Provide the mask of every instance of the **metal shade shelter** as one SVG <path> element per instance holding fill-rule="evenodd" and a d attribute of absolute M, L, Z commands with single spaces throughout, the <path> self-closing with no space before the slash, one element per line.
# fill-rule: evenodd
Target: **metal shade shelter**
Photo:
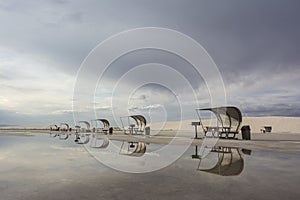
<path fill-rule="evenodd" d="M 91 133 L 90 127 L 90 123 L 86 121 L 79 121 L 77 125 L 75 127 L 76 131 L 75 138 L 75 143 L 80 144 L 87 144 L 90 140 L 90 131 Z"/>
<path fill-rule="evenodd" d="M 49 126 L 50 133 L 50 137 L 54 137 L 58 136 L 59 128 L 57 125 L 54 124 Z"/>
<path fill-rule="evenodd" d="M 63 140 L 67 140 L 69 138 L 69 134 L 67 133 L 69 130 L 70 126 L 66 123 L 61 123 L 59 129 L 60 134 L 59 135 L 59 139 Z"/>
<path fill-rule="evenodd" d="M 122 117 L 120 118 L 123 126 L 124 132 L 126 134 L 144 134 L 146 125 L 146 120 L 144 116 L 140 115 L 132 115 L 130 116 Z M 125 119 L 123 118 L 127 118 L 128 122 L 128 128 L 125 128 L 124 123 L 122 119 Z M 131 124 L 130 122 L 130 118 L 134 120 L 135 122 L 135 124 Z"/>
<path fill-rule="evenodd" d="M 91 132 L 90 127 L 90 123 L 86 121 L 79 121 L 77 127 L 81 127 L 79 128 L 79 132 Z"/>
<path fill-rule="evenodd" d="M 50 131 L 58 131 L 58 126 L 54 124 L 49 126 Z"/>
<path fill-rule="evenodd" d="M 82 128 L 78 125 L 75 125 L 75 132 L 78 133 L 80 132 L 80 128 Z"/>
<path fill-rule="evenodd" d="M 224 176 L 235 176 L 240 175 L 244 168 L 244 160 L 241 155 L 238 148 L 228 147 L 218 147 L 212 149 L 211 153 L 216 153 L 218 157 L 218 160 L 215 166 L 209 169 L 200 169 L 201 162 L 201 158 L 198 168 L 200 171 L 213 174 Z"/>
<path fill-rule="evenodd" d="M 70 126 L 66 123 L 61 123 L 59 128 L 60 132 L 65 132 L 69 131 Z"/>
<path fill-rule="evenodd" d="M 93 132 L 97 132 L 99 133 L 104 132 L 102 133 L 107 133 L 108 129 L 109 131 L 110 125 L 110 124 L 108 120 L 106 119 L 94 119 L 96 120 L 92 120 L 91 119 L 92 125 L 94 121 L 96 123 L 93 126 Z M 101 129 L 100 125 L 98 128 L 98 122 L 102 123 L 103 127 Z"/>
<path fill-rule="evenodd" d="M 224 107 L 206 108 L 201 108 L 196 109 L 200 122 L 201 122 L 200 112 L 203 111 L 210 111 L 214 113 L 216 117 L 218 122 L 217 127 L 204 127 L 202 123 L 201 124 L 204 131 L 206 137 L 206 133 L 212 130 L 217 132 L 219 137 L 230 138 L 235 138 L 239 131 L 239 128 L 241 124 L 242 120 L 242 116 L 241 112 L 237 107 L 231 106 L 222 106 Z M 220 124 L 221 126 L 218 125 Z"/>

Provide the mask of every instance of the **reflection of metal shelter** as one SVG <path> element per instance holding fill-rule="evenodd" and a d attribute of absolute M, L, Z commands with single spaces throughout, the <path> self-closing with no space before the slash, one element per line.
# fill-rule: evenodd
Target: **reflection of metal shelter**
<path fill-rule="evenodd" d="M 82 128 L 78 125 L 75 125 L 75 133 L 79 133 L 80 132 L 80 128 Z"/>
<path fill-rule="evenodd" d="M 91 120 L 93 127 L 93 132 L 99 133 L 103 133 L 107 134 L 108 131 L 110 127 L 110 124 L 108 120 L 106 119 L 94 119 L 96 120 Z M 102 123 L 103 127 L 100 127 L 99 122 Z"/>
<path fill-rule="evenodd" d="M 79 134 L 81 135 L 77 134 L 75 136 L 75 142 L 78 144 L 87 144 L 90 140 L 90 135 L 88 134 Z"/>
<path fill-rule="evenodd" d="M 200 111 L 210 111 L 214 113 L 217 119 L 217 125 L 216 127 L 212 127 L 210 126 L 204 127 L 202 122 L 201 124 L 204 131 L 205 135 L 206 136 L 208 132 L 211 132 L 214 137 L 215 135 L 215 131 L 218 135 L 217 136 L 225 138 L 235 138 L 239 131 L 239 128 L 242 121 L 242 116 L 241 112 L 237 107 L 229 106 L 223 106 L 225 107 L 208 108 L 200 109 L 196 109 L 199 118 L 201 122 Z"/>
<path fill-rule="evenodd" d="M 58 136 L 59 127 L 56 125 L 54 124 L 49 126 L 50 134 L 51 137 L 55 137 Z"/>
<path fill-rule="evenodd" d="M 144 155 L 146 151 L 146 144 L 143 142 L 126 142 L 124 140 L 120 149 L 120 154 L 125 155 L 131 156 L 140 157 Z"/>
<path fill-rule="evenodd" d="M 75 139 L 74 141 L 78 144 L 87 144 L 89 142 L 90 138 L 90 131 L 91 133 L 90 127 L 90 123 L 86 121 L 79 121 L 77 125 L 75 127 L 76 130 Z"/>
<path fill-rule="evenodd" d="M 133 115 L 129 116 L 123 117 L 120 118 L 123 126 L 124 132 L 126 134 L 132 134 L 130 135 L 139 134 L 143 134 L 145 133 L 146 121 L 145 117 L 141 115 Z M 129 127 L 125 128 L 123 119 L 126 118 L 127 118 L 128 122 L 128 126 Z M 131 124 L 130 121 L 130 119 L 133 119 L 135 122 L 135 124 Z"/>
<path fill-rule="evenodd" d="M 107 148 L 109 144 L 109 139 L 106 137 L 98 137 L 98 135 L 97 134 L 93 134 L 93 135 L 90 145 L 93 148 Z M 102 143 L 100 144 L 97 142 L 100 141 L 102 140 Z"/>
<path fill-rule="evenodd" d="M 207 169 L 201 169 L 201 158 L 199 163 L 198 170 L 205 172 L 219 175 L 224 176 L 234 176 L 238 175 L 243 171 L 244 167 L 244 161 L 240 153 L 238 148 L 228 147 L 214 147 L 211 151 L 211 153 L 213 153 L 217 154 L 217 158 L 218 158 L 216 165 L 214 167 Z"/>

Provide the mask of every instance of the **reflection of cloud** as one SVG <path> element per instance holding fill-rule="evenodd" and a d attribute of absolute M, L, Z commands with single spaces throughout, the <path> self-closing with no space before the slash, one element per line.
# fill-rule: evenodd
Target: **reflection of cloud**
<path fill-rule="evenodd" d="M 4 155 L 0 155 L 0 160 L 2 160 L 6 158 L 6 156 Z"/>
<path fill-rule="evenodd" d="M 51 152 L 43 152 L 40 154 L 47 157 L 48 156 L 53 156 L 57 155 L 57 153 Z"/>
<path fill-rule="evenodd" d="M 147 152 L 144 154 L 146 154 L 150 156 L 156 157 L 160 157 L 160 154 L 153 152 Z"/>
<path fill-rule="evenodd" d="M 4 160 L 10 157 L 14 156 L 12 152 L 8 151 L 2 151 L 0 154 L 0 160 Z"/>
<path fill-rule="evenodd" d="M 87 153 L 85 149 L 82 147 L 78 148 L 80 147 L 70 147 L 60 146 L 54 145 L 50 145 L 50 148 L 57 150 L 72 151 L 78 152 L 82 152 Z"/>

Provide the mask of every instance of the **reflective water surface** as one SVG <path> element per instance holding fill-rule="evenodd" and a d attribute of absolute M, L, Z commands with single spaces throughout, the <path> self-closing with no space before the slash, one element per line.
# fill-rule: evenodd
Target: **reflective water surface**
<path fill-rule="evenodd" d="M 120 172 L 112 169 L 100 163 L 81 145 L 74 143 L 74 140 L 62 140 L 50 138 L 49 135 L 35 135 L 31 137 L 22 137 L 6 136 L 0 137 L 0 199 L 6 200 L 27 199 L 33 200 L 42 199 L 46 200 L 65 199 L 218 199 L 222 198 L 235 199 L 299 199 L 300 195 L 299 187 L 300 181 L 299 167 L 300 163 L 300 153 L 285 153 L 270 151 L 253 151 L 246 149 L 239 149 L 227 147 L 215 147 L 207 157 L 201 160 L 198 154 L 200 147 L 191 146 L 183 156 L 170 166 L 154 172 L 138 174 Z M 142 153 L 147 153 L 159 148 L 159 145 L 130 143 L 122 150 L 123 156 L 129 156 L 133 159 L 140 159 Z M 93 148 L 105 155 L 106 148 Z M 102 146 L 101 142 L 93 145 L 98 147 Z M 144 163 L 136 162 L 141 165 Z"/>

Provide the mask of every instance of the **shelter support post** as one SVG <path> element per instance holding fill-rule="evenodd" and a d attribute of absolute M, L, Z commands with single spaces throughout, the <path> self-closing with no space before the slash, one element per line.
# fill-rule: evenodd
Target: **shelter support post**
<path fill-rule="evenodd" d="M 199 139 L 198 136 L 197 130 L 197 126 L 200 126 L 202 124 L 199 122 L 192 122 L 192 124 L 191 125 L 195 127 L 195 135 L 194 139 Z"/>

